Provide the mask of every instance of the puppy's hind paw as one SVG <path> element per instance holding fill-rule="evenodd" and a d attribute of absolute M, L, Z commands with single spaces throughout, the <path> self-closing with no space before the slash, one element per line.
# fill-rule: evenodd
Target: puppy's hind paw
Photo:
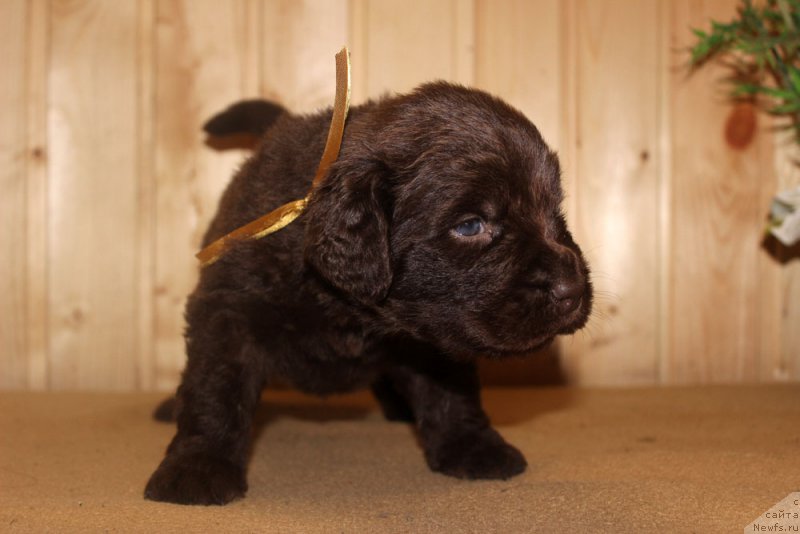
<path fill-rule="evenodd" d="M 222 505 L 244 496 L 247 486 L 243 469 L 230 462 L 202 454 L 188 454 L 186 455 L 168 455 L 150 478 L 144 493 L 146 499 L 180 504 L 201 505 Z"/>
<path fill-rule="evenodd" d="M 430 468 L 434 471 L 459 478 L 470 479 L 507 479 L 523 472 L 527 466 L 527 462 L 520 451 L 506 442 L 492 428 L 474 435 L 465 435 L 444 441 L 435 451 L 430 451 L 426 455 Z"/>

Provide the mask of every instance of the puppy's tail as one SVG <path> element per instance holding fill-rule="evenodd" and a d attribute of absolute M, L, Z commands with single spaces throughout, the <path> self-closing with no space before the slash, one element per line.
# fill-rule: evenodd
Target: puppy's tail
<path fill-rule="evenodd" d="M 178 406 L 177 400 L 174 396 L 166 399 L 159 404 L 153 414 L 154 419 L 161 422 L 175 422 L 177 418 Z"/>
<path fill-rule="evenodd" d="M 225 136 L 245 134 L 260 136 L 283 114 L 288 110 L 278 104 L 264 100 L 255 99 L 241 101 L 233 104 L 223 111 L 218 113 L 209 119 L 203 126 L 203 130 L 211 136 Z"/>

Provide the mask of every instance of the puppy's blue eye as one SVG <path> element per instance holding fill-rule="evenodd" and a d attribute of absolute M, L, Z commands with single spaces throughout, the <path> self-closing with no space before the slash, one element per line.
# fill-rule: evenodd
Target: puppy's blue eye
<path fill-rule="evenodd" d="M 459 224 L 454 228 L 454 232 L 461 237 L 472 237 L 480 234 L 486 231 L 484 223 L 480 218 L 472 218 Z"/>

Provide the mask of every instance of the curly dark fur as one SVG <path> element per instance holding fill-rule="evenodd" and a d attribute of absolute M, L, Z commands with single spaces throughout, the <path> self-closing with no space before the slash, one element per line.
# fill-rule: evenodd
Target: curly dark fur
<path fill-rule="evenodd" d="M 492 428 L 481 406 L 475 363 L 476 356 L 502 357 L 525 354 L 583 326 L 591 309 L 592 292 L 587 265 L 568 231 L 560 207 L 562 196 L 558 161 L 535 128 L 522 114 L 487 93 L 435 82 L 407 94 L 352 108 L 339 157 L 299 220 L 264 239 L 238 243 L 217 262 L 203 269 L 199 283 L 186 306 L 188 360 L 176 401 L 178 432 L 144 491 L 148 499 L 190 504 L 223 504 L 246 493 L 245 469 L 253 414 L 266 381 L 279 377 L 304 391 L 324 395 L 371 386 L 388 419 L 415 422 L 429 468 L 455 477 L 505 479 L 525 470 L 525 458 Z M 260 148 L 231 181 L 204 241 L 204 245 L 284 203 L 305 196 L 325 143 L 331 111 L 303 117 L 282 113 L 267 132 Z M 159 413 L 163 419 L 174 408 L 166 404 Z M 473 220 L 471 231 L 461 223 Z"/>

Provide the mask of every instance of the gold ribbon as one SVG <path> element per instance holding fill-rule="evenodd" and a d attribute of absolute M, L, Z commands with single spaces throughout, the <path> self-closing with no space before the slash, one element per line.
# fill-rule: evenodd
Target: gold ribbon
<path fill-rule="evenodd" d="M 221 257 L 233 243 L 244 240 L 258 239 L 282 229 L 296 219 L 305 208 L 313 192 L 328 172 L 329 168 L 337 159 L 341 145 L 347 114 L 349 109 L 351 88 L 349 51 L 345 46 L 336 56 L 336 89 L 333 113 L 326 143 L 320 162 L 308 193 L 303 199 L 292 201 L 245 225 L 236 229 L 213 242 L 196 254 L 203 267 L 211 264 Z"/>

